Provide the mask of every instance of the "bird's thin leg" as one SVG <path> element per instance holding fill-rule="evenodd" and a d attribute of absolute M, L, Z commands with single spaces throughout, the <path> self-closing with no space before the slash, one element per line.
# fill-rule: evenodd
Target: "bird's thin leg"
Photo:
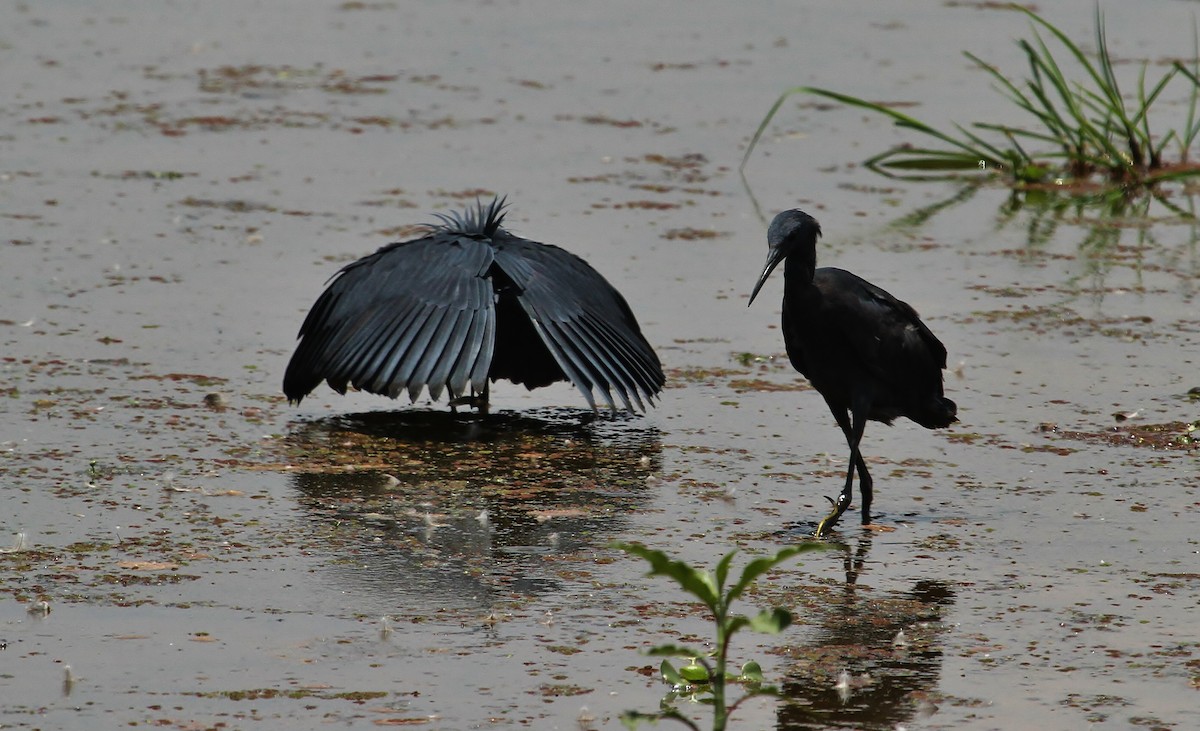
<path fill-rule="evenodd" d="M 450 405 L 452 412 L 457 413 L 456 407 L 462 405 L 476 409 L 479 414 L 487 414 L 489 405 L 489 382 L 485 381 L 482 391 L 477 393 L 473 385 L 471 388 L 470 395 L 462 396 L 450 399 Z"/>
<path fill-rule="evenodd" d="M 851 455 L 848 466 L 845 486 L 836 501 L 830 500 L 833 507 L 832 511 L 820 521 L 814 536 L 819 537 L 833 527 L 848 508 L 852 499 L 854 471 L 862 459 L 858 454 L 857 441 L 854 437 L 855 433 L 848 412 L 829 403 L 831 411 L 844 434 L 851 449 Z M 856 432 L 861 439 L 862 432 L 861 425 Z"/>
<path fill-rule="evenodd" d="M 852 452 L 851 459 L 851 468 L 856 468 L 858 472 L 861 501 L 862 524 L 867 526 L 870 522 L 870 507 L 873 497 L 873 482 L 861 453 L 859 445 L 864 432 L 867 419 L 866 415 L 868 410 L 861 402 L 853 408 L 853 418 L 852 435 L 849 439 Z"/>
<path fill-rule="evenodd" d="M 482 392 L 477 398 L 476 405 L 480 414 L 486 415 L 489 411 L 489 403 L 490 381 L 485 380 Z"/>

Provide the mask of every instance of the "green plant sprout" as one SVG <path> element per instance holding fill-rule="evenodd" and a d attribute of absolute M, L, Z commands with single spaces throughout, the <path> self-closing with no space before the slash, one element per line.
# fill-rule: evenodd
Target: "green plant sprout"
<path fill-rule="evenodd" d="M 891 117 L 899 127 L 914 130 L 943 143 L 944 147 L 899 146 L 870 158 L 863 164 L 882 174 L 913 179 L 956 176 L 968 171 L 1005 174 L 1013 187 L 1096 184 L 1136 191 L 1162 182 L 1200 175 L 1200 167 L 1189 162 L 1188 151 L 1200 132 L 1200 50 L 1194 52 L 1191 68 L 1177 60 L 1156 83 L 1147 83 L 1147 62 L 1143 62 L 1135 94 L 1136 103 L 1128 103 L 1118 83 L 1108 46 L 1103 15 L 1096 6 L 1096 57 L 1094 61 L 1062 31 L 1029 9 L 1012 5 L 1031 19 L 1034 39 L 1017 41 L 1028 62 L 1031 75 L 1017 83 L 968 51 L 963 54 L 992 78 L 998 91 L 1037 122 L 1030 128 L 985 122 L 954 124 L 955 133 L 943 131 L 886 105 L 821 88 L 797 87 L 785 91 L 768 111 L 751 140 L 741 164 L 743 169 L 765 130 L 786 99 L 797 93 L 812 94 Z M 1189 85 L 1190 101 L 1183 127 L 1155 136 L 1150 127 L 1150 108 L 1176 78 Z M 1038 28 L 1046 30 L 1083 72 L 1083 81 L 1069 79 Z M 1163 154 L 1171 143 L 1178 145 L 1178 160 L 1168 164 Z M 1193 45 L 1200 49 L 1194 30 Z"/>
<path fill-rule="evenodd" d="M 778 694 L 778 688 L 764 684 L 760 665 L 752 661 L 745 663 L 737 674 L 731 676 L 728 669 L 730 643 L 734 635 L 744 629 L 775 635 L 791 624 L 792 616 L 787 610 L 780 608 L 765 610 L 752 617 L 732 613 L 730 607 L 758 578 L 781 563 L 801 553 L 827 548 L 827 544 L 813 542 L 785 548 L 773 555 L 754 558 L 746 564 L 737 580 L 727 587 L 732 560 L 738 551 L 732 551 L 719 560 L 713 572 L 695 568 L 660 551 L 635 543 L 617 542 L 614 547 L 645 560 L 651 566 L 648 576 L 665 576 L 675 581 L 680 588 L 700 601 L 709 611 L 714 622 L 715 640 L 711 653 L 675 644 L 658 645 L 645 651 L 647 655 L 664 658 L 660 666 L 661 676 L 673 686 L 663 699 L 657 712 L 628 711 L 622 715 L 622 724 L 633 730 L 642 722 L 672 719 L 695 731 L 701 727 L 674 706 L 675 699 L 685 697 L 713 707 L 712 731 L 725 731 L 730 716 L 741 703 L 754 697 Z M 731 704 L 727 695 L 729 683 L 741 684 L 745 692 Z M 669 660 L 673 657 L 690 659 L 689 664 L 678 668 Z"/>

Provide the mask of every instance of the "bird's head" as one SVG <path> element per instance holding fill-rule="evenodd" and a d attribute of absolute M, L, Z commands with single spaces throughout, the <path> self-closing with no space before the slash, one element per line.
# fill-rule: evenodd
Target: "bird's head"
<path fill-rule="evenodd" d="M 791 209 L 778 214 L 769 226 L 767 235 L 769 248 L 766 264 L 751 294 L 749 303 L 752 303 L 766 280 L 779 263 L 796 253 L 809 259 L 810 268 L 815 268 L 815 247 L 817 239 L 821 234 L 820 226 L 814 218 L 799 209 Z"/>

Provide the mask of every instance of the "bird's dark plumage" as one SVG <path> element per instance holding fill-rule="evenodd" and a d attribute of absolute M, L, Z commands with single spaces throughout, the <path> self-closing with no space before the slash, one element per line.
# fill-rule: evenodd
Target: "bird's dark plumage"
<path fill-rule="evenodd" d="M 623 296 L 584 260 L 560 248 L 515 236 L 502 227 L 505 202 L 498 199 L 459 214 L 439 215 L 441 222 L 418 239 L 390 244 L 340 270 L 311 309 L 299 332 L 300 341 L 286 371 L 283 387 L 289 401 L 298 403 L 323 380 L 341 394 L 352 387 L 395 398 L 406 391 L 412 401 L 426 388 L 434 401 L 446 390 L 454 403 L 467 393 L 480 394 L 485 409 L 488 380 L 508 379 L 532 389 L 566 379 L 576 386 L 595 409 L 595 390 L 614 411 L 618 400 L 627 410 L 643 409 L 660 392 L 665 380 L 658 358 L 644 337 Z"/>
<path fill-rule="evenodd" d="M 943 375 L 947 354 L 945 347 L 919 318 L 914 309 L 873 284 L 849 272 L 835 268 L 816 268 L 816 243 L 821 231 L 816 219 L 797 209 L 778 214 L 768 229 L 769 255 L 762 273 L 750 297 L 751 304 L 775 266 L 784 261 L 784 290 L 782 324 L 786 349 L 792 365 L 811 382 L 812 386 L 823 396 L 846 437 L 851 453 L 845 486 L 832 511 L 818 526 L 817 535 L 833 526 L 850 504 L 854 471 L 859 474 L 863 524 L 869 524 L 873 484 L 858 447 L 868 418 L 888 424 L 902 415 L 927 428 L 943 428 L 956 421 L 957 406 L 943 395 Z"/>

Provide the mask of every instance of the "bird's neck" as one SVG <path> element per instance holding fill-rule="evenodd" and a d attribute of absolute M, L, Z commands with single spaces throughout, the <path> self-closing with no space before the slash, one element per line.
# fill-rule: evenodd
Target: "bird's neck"
<path fill-rule="evenodd" d="M 788 256 L 784 263 L 785 291 L 803 291 L 812 286 L 816 266 L 815 247 L 793 252 Z"/>

